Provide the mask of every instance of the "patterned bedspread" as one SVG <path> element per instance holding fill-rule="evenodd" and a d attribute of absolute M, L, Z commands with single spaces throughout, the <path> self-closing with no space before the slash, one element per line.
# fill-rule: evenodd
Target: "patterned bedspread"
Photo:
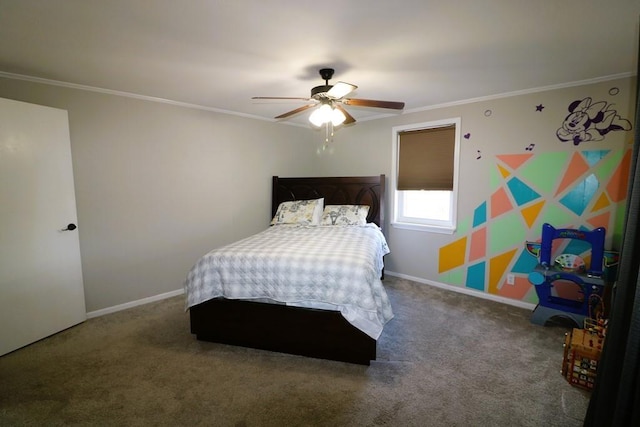
<path fill-rule="evenodd" d="M 191 269 L 184 284 L 187 308 L 217 297 L 266 300 L 295 305 L 338 309 L 350 323 L 377 340 L 385 323 L 393 317 L 391 305 L 380 278 L 383 266 L 383 257 L 389 250 L 384 236 L 375 224 L 365 226 L 273 226 L 262 232 L 210 252 L 201 258 Z"/>

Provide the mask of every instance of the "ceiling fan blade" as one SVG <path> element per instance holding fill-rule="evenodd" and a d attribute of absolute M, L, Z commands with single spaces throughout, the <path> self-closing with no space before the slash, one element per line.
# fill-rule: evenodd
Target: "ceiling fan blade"
<path fill-rule="evenodd" d="M 335 104 L 335 108 L 336 108 L 342 112 L 345 116 L 346 118 L 343 124 L 348 124 L 353 123 L 356 121 L 354 117 L 349 114 L 341 105 Z"/>
<path fill-rule="evenodd" d="M 313 107 L 317 105 L 318 104 L 309 104 L 298 108 L 282 114 L 274 118 L 279 119 L 286 118 L 294 115 Z"/>
<path fill-rule="evenodd" d="M 349 83 L 341 82 L 337 82 L 326 94 L 327 97 L 335 99 L 339 99 L 345 96 L 355 90 L 357 86 Z"/>
<path fill-rule="evenodd" d="M 298 97 L 253 97 L 251 99 L 273 100 L 305 100 L 307 101 L 311 99 L 307 97 L 306 98 Z"/>
<path fill-rule="evenodd" d="M 343 99 L 341 102 L 346 105 L 383 108 L 401 110 L 404 108 L 404 102 L 385 101 L 364 99 L 357 99 L 353 98 L 351 99 Z"/>

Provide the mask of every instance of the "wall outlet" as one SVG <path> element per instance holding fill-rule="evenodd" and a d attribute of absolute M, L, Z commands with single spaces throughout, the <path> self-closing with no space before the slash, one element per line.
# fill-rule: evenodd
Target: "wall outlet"
<path fill-rule="evenodd" d="M 515 283 L 515 278 L 514 274 L 507 274 L 507 284 L 512 285 L 516 284 Z"/>

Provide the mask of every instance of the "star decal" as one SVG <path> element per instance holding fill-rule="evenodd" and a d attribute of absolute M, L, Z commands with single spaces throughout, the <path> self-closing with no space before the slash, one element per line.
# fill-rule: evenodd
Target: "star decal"
<path fill-rule="evenodd" d="M 541 112 L 545 107 L 541 104 L 540 104 L 536 106 L 536 110 L 537 112 Z"/>

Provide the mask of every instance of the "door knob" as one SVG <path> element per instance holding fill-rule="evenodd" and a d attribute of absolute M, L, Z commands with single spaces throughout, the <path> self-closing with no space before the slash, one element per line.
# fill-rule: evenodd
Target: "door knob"
<path fill-rule="evenodd" d="M 76 229 L 78 227 L 75 224 L 71 223 L 70 224 L 69 223 L 65 229 L 61 229 L 60 231 L 72 231 Z"/>

